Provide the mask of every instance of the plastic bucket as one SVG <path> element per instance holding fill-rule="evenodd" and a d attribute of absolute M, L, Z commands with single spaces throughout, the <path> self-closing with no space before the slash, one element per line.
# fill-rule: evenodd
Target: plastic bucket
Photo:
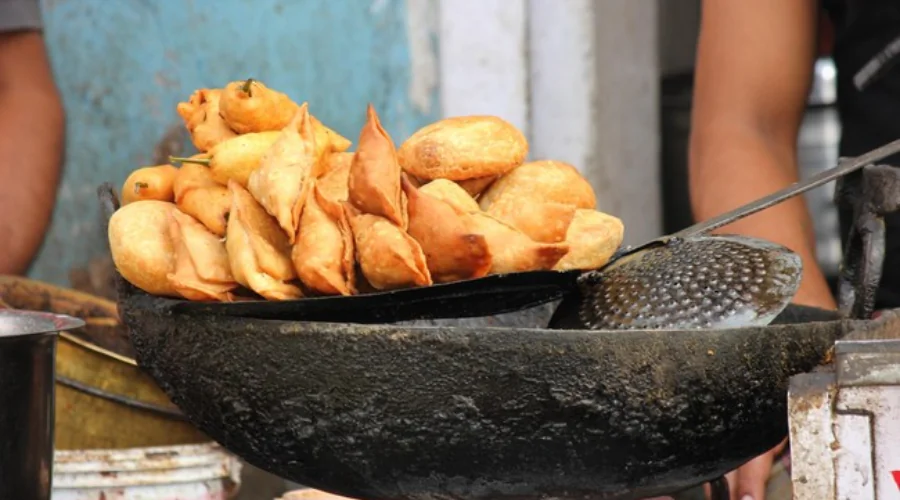
<path fill-rule="evenodd" d="M 240 460 L 213 442 L 199 445 L 122 449 L 72 450 L 56 451 L 52 491 L 52 500 L 228 500 L 236 496 L 240 483 Z"/>
<path fill-rule="evenodd" d="M 275 500 L 356 500 L 351 498 L 340 496 L 319 490 L 308 488 L 302 488 L 296 490 L 287 492 L 283 495 Z"/>

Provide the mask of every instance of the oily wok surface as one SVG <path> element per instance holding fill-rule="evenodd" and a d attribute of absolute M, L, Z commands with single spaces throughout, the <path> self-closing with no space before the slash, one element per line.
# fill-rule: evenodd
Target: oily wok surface
<path fill-rule="evenodd" d="M 376 499 L 419 498 L 640 498 L 674 491 L 719 476 L 775 445 L 787 434 L 786 395 L 789 376 L 814 368 L 851 323 L 834 321 L 715 331 L 600 331 L 440 326 L 339 324 L 196 315 L 177 312 L 171 300 L 151 297 L 125 285 L 119 306 L 141 362 L 190 420 L 208 435 L 254 465 L 309 486 L 353 497 Z M 791 310 L 797 319 L 816 319 L 806 311 Z"/>

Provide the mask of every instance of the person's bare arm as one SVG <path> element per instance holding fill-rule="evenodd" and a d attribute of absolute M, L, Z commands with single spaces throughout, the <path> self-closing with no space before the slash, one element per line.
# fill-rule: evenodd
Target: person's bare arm
<path fill-rule="evenodd" d="M 24 274 L 38 251 L 48 228 L 54 205 L 63 161 L 65 119 L 61 100 L 53 78 L 41 32 L 35 31 L 0 33 L 0 239 L 3 243 L 4 252 L 0 252 L 0 274 Z"/>
<path fill-rule="evenodd" d="M 690 149 L 690 186 L 693 212 L 697 220 L 704 220 L 787 186 L 798 179 L 797 138 L 808 92 L 816 49 L 817 0 L 766 0 L 740 1 L 704 0 L 698 51 Z M 813 227 L 804 198 L 796 198 L 726 227 L 721 231 L 759 237 L 785 245 L 798 253 L 804 262 L 803 280 L 795 302 L 834 309 L 834 301 L 815 259 Z"/>

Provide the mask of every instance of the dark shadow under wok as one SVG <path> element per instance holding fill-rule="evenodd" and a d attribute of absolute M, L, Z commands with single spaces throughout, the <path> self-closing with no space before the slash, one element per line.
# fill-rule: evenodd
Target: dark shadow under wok
<path fill-rule="evenodd" d="M 302 484 L 353 497 L 373 499 L 424 498 L 488 499 L 575 498 L 641 498 L 678 490 L 721 475 L 775 445 L 787 434 L 786 395 L 789 376 L 813 369 L 851 323 L 836 321 L 717 331 L 599 331 L 399 325 L 356 325 L 188 315 L 173 312 L 174 301 L 150 297 L 126 285 L 119 306 L 142 364 L 197 427 L 248 462 Z M 794 321 L 823 317 L 821 312 L 793 308 L 782 317 Z"/>

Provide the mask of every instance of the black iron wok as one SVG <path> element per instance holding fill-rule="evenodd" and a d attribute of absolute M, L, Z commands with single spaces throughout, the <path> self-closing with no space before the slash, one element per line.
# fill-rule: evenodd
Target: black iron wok
<path fill-rule="evenodd" d="M 492 322 L 433 320 L 431 326 L 339 324 L 210 314 L 201 307 L 177 307 L 180 301 L 151 297 L 119 279 L 119 312 L 131 335 L 139 361 L 194 424 L 211 437 L 256 466 L 318 489 L 364 499 L 562 499 L 639 498 L 669 494 L 719 477 L 777 444 L 787 433 L 786 394 L 789 377 L 819 366 L 837 338 L 877 336 L 879 330 L 900 327 L 900 313 L 874 321 L 839 319 L 847 316 L 868 317 L 881 269 L 883 229 L 880 216 L 896 208 L 884 192 L 880 166 L 869 166 L 859 177 L 841 188 L 843 204 L 850 200 L 859 227 L 851 232 L 840 292 L 842 316 L 813 309 L 789 307 L 772 326 L 714 330 L 597 331 L 483 326 Z M 757 211 L 799 191 L 797 186 L 757 202 Z M 827 175 L 839 176 L 872 160 L 864 155 Z M 734 214 L 725 214 L 706 225 L 722 223 Z M 531 321 L 549 309 L 526 315 Z"/>
<path fill-rule="evenodd" d="M 873 323 L 838 319 L 823 311 L 791 307 L 779 318 L 782 325 L 728 330 L 644 331 L 600 331 L 511 328 L 335 324 L 197 315 L 175 311 L 176 301 L 146 295 L 120 279 L 119 313 L 130 330 L 139 361 L 195 425 L 218 442 L 256 466 L 305 485 L 353 497 L 371 499 L 426 498 L 466 499 L 597 498 L 641 498 L 675 491 L 719 477 L 778 443 L 787 433 L 785 394 L 790 376 L 813 369 L 842 334 Z"/>

